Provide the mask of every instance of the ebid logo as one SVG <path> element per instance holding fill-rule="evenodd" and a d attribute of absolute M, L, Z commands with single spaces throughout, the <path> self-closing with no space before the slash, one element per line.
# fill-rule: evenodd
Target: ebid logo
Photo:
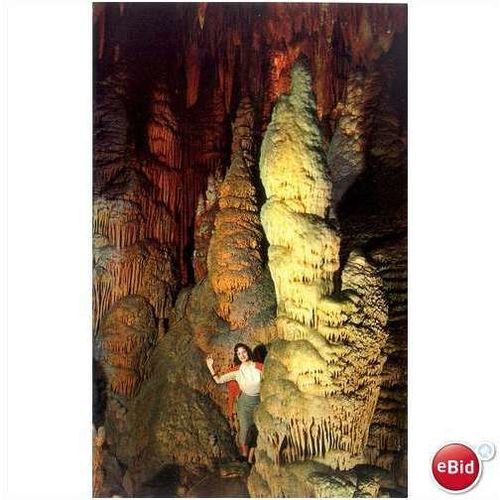
<path fill-rule="evenodd" d="M 478 448 L 479 456 L 471 447 L 461 443 L 452 443 L 444 446 L 435 454 L 432 463 L 432 471 L 434 478 L 441 488 L 450 493 L 460 493 L 468 491 L 476 485 L 481 477 L 482 469 L 482 460 L 488 460 L 494 457 L 494 446 L 490 443 L 484 443 Z M 490 447 L 489 453 L 486 453 L 486 447 Z"/>

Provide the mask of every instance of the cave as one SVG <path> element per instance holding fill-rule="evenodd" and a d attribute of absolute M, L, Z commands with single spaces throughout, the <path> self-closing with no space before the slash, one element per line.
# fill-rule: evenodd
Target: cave
<path fill-rule="evenodd" d="M 267 3 L 93 3 L 93 333 L 93 493 L 95 497 L 407 497 L 407 7 L 403 4 Z M 258 433 L 253 464 L 239 461 L 238 440 L 242 431 L 227 387 L 215 382 L 205 360 L 210 356 L 218 373 L 234 370 L 233 347 L 240 343 L 266 350 L 254 423 Z"/>

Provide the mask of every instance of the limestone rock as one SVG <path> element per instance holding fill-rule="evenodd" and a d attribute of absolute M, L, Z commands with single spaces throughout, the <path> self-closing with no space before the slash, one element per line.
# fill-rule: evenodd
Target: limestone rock
<path fill-rule="evenodd" d="M 200 195 L 196 211 L 194 227 L 194 249 L 192 263 L 196 283 L 200 281 L 207 276 L 208 271 L 207 262 L 209 245 L 214 230 L 215 218 L 219 208 L 220 187 L 223 181 L 222 177 L 220 172 L 216 172 L 216 176 L 210 175 L 207 181 L 207 188 L 204 195 Z"/>
<path fill-rule="evenodd" d="M 100 348 L 101 362 L 111 391 L 122 396 L 130 397 L 135 395 L 148 373 L 149 361 L 157 339 L 157 327 L 152 306 L 141 296 L 129 296 L 121 299 L 112 307 L 104 317 L 100 327 L 97 341 Z"/>
<path fill-rule="evenodd" d="M 261 149 L 260 168 L 261 179 L 268 199 L 274 198 L 283 203 L 294 212 L 311 214 L 324 218 L 331 204 L 331 185 L 315 110 L 315 102 L 311 87 L 311 77 L 305 64 L 301 61 L 293 67 L 291 93 L 280 98 L 273 112 L 272 120 L 264 137 Z M 268 232 L 264 226 L 267 237 Z"/>
<path fill-rule="evenodd" d="M 126 4 L 96 5 L 96 77 L 94 117 L 94 323 L 96 355 L 110 381 L 127 379 L 130 367 L 135 381 L 118 384 L 95 403 L 105 417 L 106 440 L 101 469 L 96 467 L 96 489 L 113 496 L 187 495 L 203 489 L 189 488 L 222 460 L 233 460 L 236 452 L 227 418 L 224 389 L 214 384 L 203 361 L 208 352 L 214 355 L 218 371 L 230 367 L 235 342 L 272 344 L 264 372 L 263 401 L 257 417 L 260 432 L 256 463 L 248 484 L 254 496 L 385 496 L 400 493 L 381 470 L 404 485 L 406 445 L 406 294 L 403 257 L 386 242 L 406 232 L 406 214 L 399 204 L 404 197 L 405 129 L 396 88 L 400 83 L 378 59 L 394 44 L 404 58 L 406 6 L 330 4 L 250 4 L 234 6 L 202 3 L 196 6 L 148 5 L 137 10 Z M 264 235 L 258 216 L 263 202 L 255 151 L 277 99 L 278 104 L 262 149 L 261 174 L 268 201 L 261 212 Z M 137 298 L 140 303 L 129 309 L 146 312 L 137 331 L 115 312 Z M 311 73 L 300 63 L 292 73 L 292 65 L 304 55 L 311 61 Z M 167 476 L 168 488 L 159 492 L 159 478 Z M 324 146 L 334 133 L 327 164 Z M 334 224 L 342 224 L 342 240 Z M 189 287 L 178 293 L 180 281 Z"/>
<path fill-rule="evenodd" d="M 328 162 L 331 172 L 333 187 L 333 207 L 336 208 L 345 193 L 366 167 L 366 160 L 370 135 L 372 130 L 374 116 L 382 88 L 380 75 L 372 70 L 354 72 L 348 79 L 345 102 L 339 103 L 334 111 L 336 124 L 328 151 Z"/>
<path fill-rule="evenodd" d="M 204 354 L 195 345 L 188 322 L 183 319 L 172 325 L 167 336 L 158 344 L 151 362 L 151 376 L 134 399 L 129 404 L 124 428 L 114 432 L 114 445 L 118 459 L 128 467 L 128 482 L 138 488 L 168 465 L 198 466 L 211 468 L 216 462 L 233 458 L 236 452 L 228 423 L 220 409 L 209 397 L 207 387 L 213 383 L 204 363 Z M 217 452 L 214 456 L 214 440 L 216 444 Z"/>
<path fill-rule="evenodd" d="M 181 142 L 181 125 L 174 112 L 170 100 L 170 92 L 164 83 L 157 83 L 153 89 L 151 97 L 152 106 L 151 117 L 147 125 L 147 135 L 149 148 L 152 153 L 166 165 L 173 168 L 181 168 L 181 162 L 182 147 Z"/>
<path fill-rule="evenodd" d="M 105 237 L 118 248 L 123 248 L 145 239 L 153 239 L 162 244 L 172 243 L 172 235 L 176 230 L 172 215 L 163 202 L 157 200 L 156 188 L 138 169 L 127 167 L 117 174 L 94 199 L 93 224 L 93 234 Z"/>
<path fill-rule="evenodd" d="M 92 493 L 93 497 L 101 496 L 103 492 L 104 482 L 104 470 L 103 466 L 104 458 L 103 446 L 105 442 L 105 432 L 104 427 L 100 427 L 96 430 L 94 426 L 93 429 L 92 463 Z"/>
<path fill-rule="evenodd" d="M 407 275 L 406 239 L 397 241 L 380 246 L 371 252 L 372 259 L 377 263 L 389 303 L 388 332 L 389 336 L 385 349 L 387 361 L 381 374 L 381 390 L 370 428 L 367 446 L 364 452 L 368 462 L 391 472 L 398 486 L 406 487 L 407 465 L 406 457 L 407 451 Z"/>

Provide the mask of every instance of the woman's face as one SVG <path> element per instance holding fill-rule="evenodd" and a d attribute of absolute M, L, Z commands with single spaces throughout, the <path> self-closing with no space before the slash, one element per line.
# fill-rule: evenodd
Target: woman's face
<path fill-rule="evenodd" d="M 242 363 L 248 361 L 249 359 L 248 353 L 246 349 L 243 347 L 238 347 L 237 351 L 236 352 L 238 358 Z"/>

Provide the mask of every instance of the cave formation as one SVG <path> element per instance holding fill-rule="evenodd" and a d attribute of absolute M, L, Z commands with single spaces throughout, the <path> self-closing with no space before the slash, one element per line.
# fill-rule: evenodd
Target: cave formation
<path fill-rule="evenodd" d="M 313 497 L 406 496 L 407 456 L 407 25 L 406 5 L 393 4 L 178 3 L 160 4 L 96 3 L 93 7 L 94 78 L 93 135 L 93 496 L 205 496 L 208 491 L 196 486 L 211 480 L 218 496 L 235 496 L 224 487 L 224 477 L 234 476 L 247 497 Z M 230 417 L 225 389 L 215 385 L 203 361 L 211 353 L 220 372 L 231 368 L 235 343 L 267 346 L 260 403 L 255 416 L 259 434 L 253 468 L 236 467 L 235 425 Z"/>

